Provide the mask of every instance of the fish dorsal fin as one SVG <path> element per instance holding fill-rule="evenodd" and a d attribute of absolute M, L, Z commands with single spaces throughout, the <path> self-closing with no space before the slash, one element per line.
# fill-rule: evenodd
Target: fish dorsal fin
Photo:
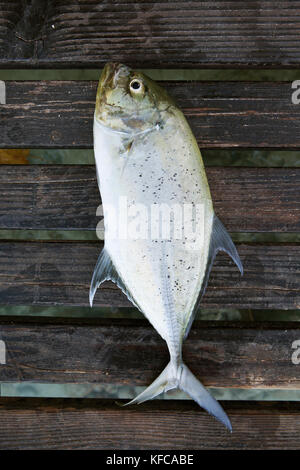
<path fill-rule="evenodd" d="M 234 244 L 229 234 L 224 226 L 217 216 L 214 213 L 213 219 L 213 223 L 210 242 L 209 251 L 206 269 L 201 288 L 199 295 L 195 304 L 195 306 L 187 324 L 184 339 L 188 336 L 190 329 L 196 314 L 199 307 L 200 302 L 205 292 L 207 285 L 211 269 L 216 255 L 219 251 L 223 251 L 227 253 L 231 258 L 234 262 L 240 271 L 241 275 L 243 275 L 243 266 L 238 253 Z"/>
<path fill-rule="evenodd" d="M 242 276 L 243 274 L 243 266 L 235 246 L 229 234 L 224 226 L 217 216 L 214 213 L 213 225 L 212 229 L 211 242 L 209 252 L 209 258 L 212 257 L 212 263 L 218 251 L 223 251 L 227 253 L 231 258 L 238 268 Z"/>
<path fill-rule="evenodd" d="M 99 286 L 105 281 L 110 280 L 116 284 L 123 292 L 132 303 L 138 308 L 139 308 L 135 302 L 117 271 L 108 253 L 104 247 L 98 258 L 93 274 L 90 287 L 90 292 L 89 296 L 90 306 L 92 307 L 95 294 Z"/>

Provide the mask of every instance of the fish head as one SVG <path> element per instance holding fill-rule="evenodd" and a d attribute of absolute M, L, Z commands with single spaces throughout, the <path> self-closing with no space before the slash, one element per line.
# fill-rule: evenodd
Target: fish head
<path fill-rule="evenodd" d="M 101 124 L 113 130 L 131 133 L 147 131 L 150 128 L 155 126 L 163 120 L 164 111 L 168 109 L 174 103 L 165 90 L 143 73 L 134 71 L 125 65 L 116 63 L 107 63 L 102 72 L 99 83 L 97 94 L 95 113 L 95 119 Z"/>

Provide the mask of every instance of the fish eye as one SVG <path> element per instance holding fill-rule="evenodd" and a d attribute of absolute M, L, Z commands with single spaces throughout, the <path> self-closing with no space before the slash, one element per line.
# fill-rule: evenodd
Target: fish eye
<path fill-rule="evenodd" d="M 140 80 L 135 78 L 129 83 L 130 92 L 134 94 L 143 94 L 143 93 L 145 89 L 143 82 Z"/>
<path fill-rule="evenodd" d="M 138 90 L 140 87 L 141 86 L 139 81 L 135 80 L 133 80 L 130 85 L 132 89 L 133 88 L 134 90 Z"/>

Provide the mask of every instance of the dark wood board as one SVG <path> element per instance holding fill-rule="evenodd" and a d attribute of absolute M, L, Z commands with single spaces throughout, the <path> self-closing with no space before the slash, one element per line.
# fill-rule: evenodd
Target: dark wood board
<path fill-rule="evenodd" d="M 122 449 L 127 450 L 155 449 L 160 450 L 187 450 L 210 449 L 223 450 L 230 449 L 241 450 L 254 449 L 265 450 L 270 449 L 299 450 L 300 446 L 300 405 L 296 402 L 226 402 L 222 403 L 231 420 L 233 427 L 232 435 L 219 423 L 191 401 L 153 401 L 137 406 L 121 408 L 111 400 L 79 399 L 0 398 L 0 450 L 43 449 L 101 449 L 114 451 Z"/>
<path fill-rule="evenodd" d="M 0 322 L 0 333 L 6 347 L 6 364 L 0 364 L 0 382 L 69 383 L 123 385 L 132 387 L 149 385 L 160 373 L 169 361 L 169 356 L 166 344 L 150 324 L 145 320 L 113 319 L 60 319 L 25 317 L 1 317 Z M 292 343 L 299 340 L 299 323 L 212 322 L 196 321 L 193 326 L 189 336 L 184 343 L 183 354 L 184 360 L 194 373 L 206 386 L 217 387 L 262 389 L 300 389 L 299 365 L 293 363 L 291 356 L 300 357 Z"/>
<path fill-rule="evenodd" d="M 43 229 L 66 230 L 95 230 L 100 218 L 95 211 L 101 202 L 97 184 L 95 167 L 86 165 L 52 165 L 8 166 L 2 165 L 0 169 L 0 229 Z M 206 171 L 212 194 L 215 211 L 229 230 L 237 232 L 300 232 L 300 170 L 296 168 L 266 168 L 208 167 Z"/>
<path fill-rule="evenodd" d="M 0 305 L 53 305 L 88 306 L 89 285 L 96 261 L 103 245 L 101 242 L 86 243 L 70 242 L 0 242 Z M 202 307 L 226 307 L 263 309 L 261 308 L 290 309 L 299 308 L 299 269 L 300 247 L 296 244 L 247 244 L 237 245 L 244 267 L 244 276 L 241 277 L 236 267 L 226 254 L 218 254 L 212 270 L 208 287 L 202 302 Z M 107 282 L 96 292 L 95 305 L 108 306 L 131 306 L 130 302 L 115 284 Z"/>
<path fill-rule="evenodd" d="M 120 61 L 139 67 L 180 68 L 229 67 L 299 67 L 300 48 L 299 41 L 299 3 L 295 1 L 187 1 L 119 1 L 77 0 L 57 2 L 53 0 L 10 1 L 2 0 L 0 4 L 1 13 L 0 24 L 0 66 L 8 68 L 74 68 L 102 67 L 107 60 Z"/>
<path fill-rule="evenodd" d="M 162 85 L 169 91 L 185 114 L 189 122 L 201 148 L 230 148 L 235 147 L 252 148 L 282 148 L 293 149 L 300 148 L 300 105 L 292 104 L 292 94 L 294 90 L 289 82 L 163 82 Z M 6 81 L 6 105 L 0 105 L 0 148 L 88 148 L 93 146 L 92 130 L 97 82 L 93 81 L 50 81 L 23 82 Z"/>

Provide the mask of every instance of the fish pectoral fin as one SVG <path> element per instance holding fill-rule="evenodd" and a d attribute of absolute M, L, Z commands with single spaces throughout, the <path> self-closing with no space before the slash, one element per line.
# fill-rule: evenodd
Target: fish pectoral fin
<path fill-rule="evenodd" d="M 234 244 L 229 234 L 226 229 L 222 223 L 216 215 L 214 215 L 212 231 L 209 258 L 213 260 L 218 251 L 223 251 L 227 253 L 232 259 L 240 271 L 241 275 L 243 275 L 243 266 L 238 253 Z"/>
<path fill-rule="evenodd" d="M 139 308 L 132 297 L 120 276 L 117 271 L 108 253 L 104 247 L 98 258 L 93 274 L 90 287 L 89 300 L 91 308 L 92 307 L 95 294 L 99 286 L 105 281 L 110 280 L 116 284 L 123 292 L 132 303 L 138 308 Z"/>

